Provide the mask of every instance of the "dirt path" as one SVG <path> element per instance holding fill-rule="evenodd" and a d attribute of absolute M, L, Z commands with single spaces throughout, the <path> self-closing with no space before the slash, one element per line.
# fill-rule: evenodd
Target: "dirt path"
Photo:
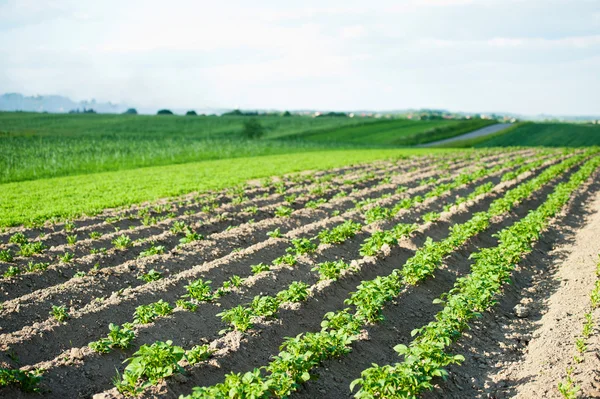
<path fill-rule="evenodd" d="M 589 222 L 576 236 L 573 243 L 557 248 L 554 252 L 565 252 L 570 254 L 560 265 L 554 279 L 560 285 L 555 294 L 549 298 L 547 311 L 536 324 L 537 328 L 529 344 L 523 361 L 500 373 L 496 378 L 505 380 L 509 385 L 520 381 L 526 382 L 516 386 L 516 398 L 529 398 L 533 397 L 556 398 L 562 397 L 557 388 L 557 384 L 564 377 L 567 367 L 574 366 L 573 378 L 577 382 L 582 382 L 582 397 L 600 397 L 600 359 L 588 349 L 584 362 L 580 364 L 574 363 L 573 356 L 576 352 L 574 341 L 581 333 L 584 321 L 584 315 L 589 309 L 589 295 L 594 285 L 596 265 L 600 251 L 600 195 L 597 195 L 590 207 L 594 213 Z"/>
<path fill-rule="evenodd" d="M 475 131 L 458 136 L 421 145 L 418 147 L 433 147 L 450 143 L 458 141 L 480 137 L 496 133 L 505 129 L 513 125 L 509 123 L 500 124 L 499 123 L 479 129 Z"/>

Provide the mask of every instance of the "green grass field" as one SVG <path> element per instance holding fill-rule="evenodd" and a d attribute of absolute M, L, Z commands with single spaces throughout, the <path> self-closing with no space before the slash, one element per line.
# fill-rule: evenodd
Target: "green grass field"
<path fill-rule="evenodd" d="M 411 121 L 402 119 L 384 120 L 366 118 L 261 116 L 259 120 L 265 129 L 265 136 L 259 140 L 247 140 L 242 137 L 243 124 L 249 118 L 237 116 L 200 116 L 196 117 L 174 116 L 67 114 L 0 113 L 0 183 L 14 182 L 44 178 L 129 169 L 151 166 L 178 164 L 208 160 L 258 156 L 344 148 L 348 149 L 394 147 L 413 144 L 414 138 L 435 140 L 439 134 L 460 134 L 462 129 L 475 130 L 482 121 Z"/>
<path fill-rule="evenodd" d="M 337 150 L 221 160 L 133 169 L 127 170 L 70 176 L 11 183 L 0 185 L 0 226 L 10 226 L 44 221 L 55 217 L 61 219 L 86 214 L 90 215 L 110 207 L 115 207 L 183 194 L 195 191 L 204 191 L 232 186 L 253 179 L 279 175 L 305 170 L 316 170 L 342 166 L 382 159 L 398 158 L 403 156 L 436 152 L 445 150 L 417 149 L 373 149 L 369 150 Z"/>
<path fill-rule="evenodd" d="M 258 141 L 244 140 L 241 136 L 245 117 L 203 117 L 123 115 L 85 115 L 18 113 L 0 113 L 0 183 L 79 174 L 129 169 L 148 166 L 167 165 L 206 160 L 267 155 L 332 148 L 330 144 L 292 141 L 279 141 L 268 139 L 279 134 L 299 133 L 317 128 L 333 128 L 349 124 L 366 123 L 370 121 L 344 118 L 264 117 L 260 119 L 266 130 L 266 138 Z"/>
<path fill-rule="evenodd" d="M 515 129 L 505 133 L 501 132 L 488 139 L 474 143 L 474 147 L 497 147 L 522 146 L 574 147 L 591 146 L 600 145 L 600 125 L 582 124 L 550 123 L 525 123 Z"/>
<path fill-rule="evenodd" d="M 444 139 L 466 133 L 494 123 L 496 121 L 482 120 L 429 120 L 419 121 L 404 119 L 393 119 L 378 122 L 359 125 L 351 125 L 335 128 L 323 129 L 297 134 L 291 134 L 279 137 L 295 138 L 310 142 L 348 144 L 365 145 L 372 144 L 394 146 L 409 146 Z"/>

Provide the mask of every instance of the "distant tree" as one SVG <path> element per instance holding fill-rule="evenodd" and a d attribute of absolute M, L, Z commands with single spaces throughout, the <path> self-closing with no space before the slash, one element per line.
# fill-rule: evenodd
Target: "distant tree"
<path fill-rule="evenodd" d="M 157 112 L 157 115 L 173 115 L 173 112 L 167 109 L 162 109 Z"/>
<path fill-rule="evenodd" d="M 228 112 L 222 114 L 222 116 L 257 116 L 259 115 L 257 111 L 250 111 L 244 112 L 238 109 L 235 109 L 235 110 Z"/>
<path fill-rule="evenodd" d="M 133 115 L 137 115 L 138 113 L 136 109 L 134 108 L 130 108 L 126 110 L 123 114 Z"/>
<path fill-rule="evenodd" d="M 96 111 L 94 109 L 90 108 L 88 109 L 84 108 L 83 111 L 83 113 L 94 114 L 96 114 Z"/>
<path fill-rule="evenodd" d="M 244 114 L 241 110 L 237 109 L 234 110 L 229 112 L 227 112 L 222 114 L 222 116 L 243 116 Z"/>
<path fill-rule="evenodd" d="M 186 112 L 186 116 L 197 116 L 197 114 L 194 110 L 190 110 Z"/>
<path fill-rule="evenodd" d="M 287 110 L 282 114 L 283 115 L 281 116 L 288 117 L 293 115 L 288 111 Z"/>
<path fill-rule="evenodd" d="M 349 116 L 345 113 L 343 112 L 330 112 L 328 113 L 319 115 L 318 117 L 345 117 Z"/>
<path fill-rule="evenodd" d="M 263 136 L 265 132 L 265 129 L 258 119 L 253 117 L 244 122 L 242 134 L 245 138 L 252 139 L 257 139 Z"/>

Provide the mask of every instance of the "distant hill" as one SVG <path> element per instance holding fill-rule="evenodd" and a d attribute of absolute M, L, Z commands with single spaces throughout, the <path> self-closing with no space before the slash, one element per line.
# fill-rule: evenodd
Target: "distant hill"
<path fill-rule="evenodd" d="M 18 93 L 7 93 L 0 96 L 0 111 L 21 111 L 38 112 L 65 113 L 77 109 L 81 110 L 85 109 L 93 109 L 97 112 L 102 113 L 120 113 L 125 111 L 128 107 L 122 104 L 117 104 L 96 102 L 96 100 L 75 102 L 67 97 L 55 95 L 40 96 L 24 96 Z"/>

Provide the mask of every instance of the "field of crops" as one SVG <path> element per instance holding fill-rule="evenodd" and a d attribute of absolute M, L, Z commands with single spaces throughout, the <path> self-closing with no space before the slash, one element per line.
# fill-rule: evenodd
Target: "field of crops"
<path fill-rule="evenodd" d="M 90 114 L 52 114 L 0 112 L 0 184 L 46 178 L 123 170 L 152 166 L 169 165 L 220 159 L 227 159 L 334 149 L 399 147 L 467 133 L 493 121 L 486 120 L 468 120 L 412 121 L 404 119 L 383 120 L 370 118 L 289 116 L 261 116 L 257 118 L 264 131 L 264 138 L 251 140 L 243 136 L 244 124 L 250 118 L 241 116 L 165 116 Z"/>
<path fill-rule="evenodd" d="M 567 286 L 583 293 L 583 298 L 571 307 L 566 354 L 573 350 L 581 360 L 564 361 L 544 387 L 555 396 L 595 393 L 593 351 L 599 347 L 600 283 L 596 276 L 600 243 L 593 228 L 600 226 L 600 149 L 537 149 L 533 148 L 435 153 L 257 180 L 220 191 L 203 192 L 37 227 L 13 227 L 0 234 L 0 398 L 116 398 L 124 396 L 178 398 L 255 398 L 278 397 L 323 398 L 502 397 L 531 394 L 529 370 L 517 361 L 502 361 L 508 354 L 525 353 L 524 331 L 515 345 L 506 327 L 528 329 L 527 316 L 513 314 L 513 306 L 519 304 L 533 314 L 546 312 L 522 299 L 539 298 L 540 303 L 566 287 L 551 285 L 559 263 L 570 255 L 569 250 L 587 237 L 585 259 L 573 252 L 579 263 L 595 265 L 568 278 L 589 284 Z"/>
<path fill-rule="evenodd" d="M 521 146 L 538 146 L 557 147 L 568 146 L 572 147 L 585 146 L 595 146 L 600 145 L 600 125 L 594 124 L 541 123 L 524 123 L 516 129 L 510 131 L 505 134 L 499 133 L 487 140 L 479 140 L 473 145 L 476 147 L 498 147 Z"/>

